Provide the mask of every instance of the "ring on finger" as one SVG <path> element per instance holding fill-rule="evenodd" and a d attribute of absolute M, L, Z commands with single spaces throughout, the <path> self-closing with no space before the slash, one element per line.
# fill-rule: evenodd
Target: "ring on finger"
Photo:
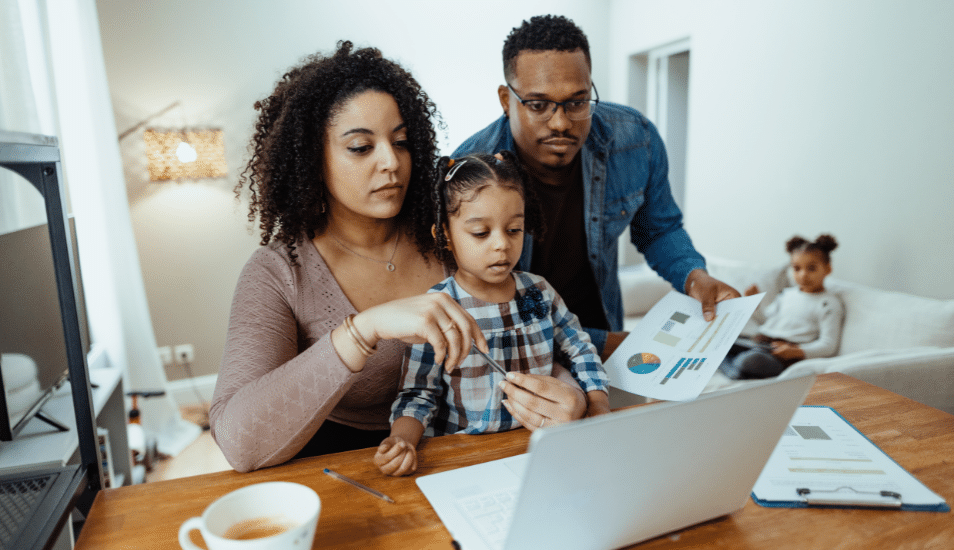
<path fill-rule="evenodd" d="M 539 428 L 545 427 L 544 426 L 544 424 L 546 420 L 546 417 L 541 417 L 541 421 L 538 427 Z"/>

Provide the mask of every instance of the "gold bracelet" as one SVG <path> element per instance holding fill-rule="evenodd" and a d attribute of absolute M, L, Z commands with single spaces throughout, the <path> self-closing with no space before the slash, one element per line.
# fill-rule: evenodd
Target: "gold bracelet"
<path fill-rule="evenodd" d="M 376 352 L 376 346 L 369 346 L 359 333 L 353 323 L 354 313 L 345 317 L 344 322 L 346 328 L 350 336 L 363 355 L 364 354 L 368 358 Z"/>

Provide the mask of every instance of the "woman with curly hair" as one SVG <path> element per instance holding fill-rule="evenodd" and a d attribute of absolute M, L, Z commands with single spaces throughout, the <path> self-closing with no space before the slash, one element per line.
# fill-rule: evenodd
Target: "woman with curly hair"
<path fill-rule="evenodd" d="M 437 109 L 410 74 L 372 48 L 356 50 L 345 40 L 332 56 L 312 55 L 283 75 L 270 96 L 254 105 L 260 113 L 250 147 L 251 157 L 236 189 L 238 195 L 247 187 L 250 197 L 249 221 L 258 220 L 262 245 L 248 261 L 237 283 L 223 358 L 210 411 L 212 435 L 230 463 L 237 471 L 249 471 L 301 457 L 375 446 L 389 433 L 389 410 L 398 390 L 401 362 L 407 344 L 428 342 L 439 360 L 456 366 L 468 355 L 472 342 L 485 352 L 488 346 L 473 318 L 448 296 L 425 292 L 450 274 L 427 253 L 430 236 L 428 220 L 434 215 L 426 209 L 429 184 L 435 176 L 437 154 L 432 120 Z M 545 415 L 559 423 L 581 417 L 586 407 L 585 398 L 566 372 L 562 380 L 521 376 L 505 390 L 521 412 Z"/>

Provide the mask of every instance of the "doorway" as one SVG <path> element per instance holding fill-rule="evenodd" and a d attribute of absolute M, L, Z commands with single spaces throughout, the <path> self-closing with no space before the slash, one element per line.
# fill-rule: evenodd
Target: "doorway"
<path fill-rule="evenodd" d="M 684 210 L 687 156 L 688 113 L 688 97 L 690 74 L 690 42 L 688 38 L 630 56 L 629 66 L 628 105 L 642 112 L 656 127 L 666 147 L 669 164 L 669 181 L 673 196 L 678 206 Z M 620 267 L 638 265 L 644 263 L 643 257 L 632 247 L 628 229 L 619 240 Z"/>

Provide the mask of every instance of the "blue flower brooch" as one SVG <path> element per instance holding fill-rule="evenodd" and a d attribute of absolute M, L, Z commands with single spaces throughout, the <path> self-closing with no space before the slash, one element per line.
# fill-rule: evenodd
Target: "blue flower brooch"
<path fill-rule="evenodd" d="M 523 322 L 529 322 L 534 318 L 541 319 L 545 318 L 549 312 L 548 304 L 545 303 L 541 292 L 536 286 L 531 286 L 526 289 L 525 294 L 516 298 L 518 308 L 520 316 Z"/>

